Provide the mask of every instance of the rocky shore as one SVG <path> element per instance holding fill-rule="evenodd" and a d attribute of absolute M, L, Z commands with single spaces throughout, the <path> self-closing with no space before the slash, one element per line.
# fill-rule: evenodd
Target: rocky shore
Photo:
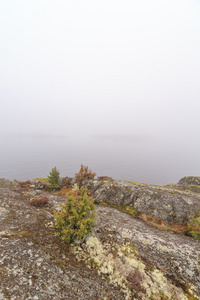
<path fill-rule="evenodd" d="M 53 226 L 54 224 L 53 211 L 59 209 L 59 204 L 65 201 L 67 195 L 50 192 L 46 190 L 41 182 L 33 181 L 26 184 L 21 184 L 1 178 L 0 187 L 0 299 L 140 299 L 161 300 L 174 299 L 178 300 L 187 299 L 200 299 L 200 241 L 184 235 L 156 228 L 135 217 L 131 216 L 105 204 L 128 205 L 140 214 L 145 213 L 168 222 L 184 225 L 200 208 L 199 194 L 188 191 L 182 191 L 173 188 L 153 186 L 128 182 L 105 180 L 101 181 L 97 180 L 85 182 L 85 186 L 90 189 L 94 197 L 96 205 L 96 221 L 93 231 L 81 242 L 70 246 L 62 242 Z M 36 207 L 30 204 L 33 197 L 48 197 L 48 204 L 43 207 Z"/>

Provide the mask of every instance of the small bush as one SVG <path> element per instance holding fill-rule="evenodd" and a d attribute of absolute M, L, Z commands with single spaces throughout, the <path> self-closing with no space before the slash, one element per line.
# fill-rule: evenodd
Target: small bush
<path fill-rule="evenodd" d="M 19 184 L 21 188 L 26 188 L 30 186 L 30 181 L 22 182 L 24 181 L 19 181 L 18 184 Z"/>
<path fill-rule="evenodd" d="M 111 180 L 109 181 L 113 180 L 111 177 L 107 176 L 100 176 L 99 175 L 98 180 L 102 181 L 106 181 Z"/>
<path fill-rule="evenodd" d="M 60 189 L 60 178 L 59 174 L 60 174 L 57 170 L 55 166 L 50 173 L 49 177 L 48 175 L 49 187 L 50 189 L 55 190 Z"/>
<path fill-rule="evenodd" d="M 48 197 L 44 196 L 45 197 L 35 198 L 31 199 L 30 203 L 33 207 L 34 206 L 40 207 L 45 205 L 49 203 Z"/>
<path fill-rule="evenodd" d="M 70 177 L 65 177 L 61 179 L 62 185 L 63 186 L 68 187 L 68 188 L 72 187 L 72 178 Z"/>
<path fill-rule="evenodd" d="M 61 211 L 55 212 L 54 214 L 56 227 L 60 230 L 61 237 L 67 244 L 77 239 L 82 240 L 92 229 L 94 222 L 95 217 L 94 206 L 94 200 L 88 196 L 86 188 L 81 187 L 81 195 L 75 196 L 71 191 L 68 195 L 66 202 L 63 204 L 61 204 Z"/>
<path fill-rule="evenodd" d="M 190 235 L 196 239 L 200 239 L 200 214 L 197 218 L 193 217 L 191 219 L 189 223 L 188 224 L 188 231 L 189 235 Z"/>
<path fill-rule="evenodd" d="M 79 189 L 83 184 L 83 181 L 87 180 L 94 179 L 94 178 L 96 175 L 96 173 L 91 171 L 92 170 L 88 169 L 88 166 L 85 166 L 81 164 L 81 167 L 78 173 L 75 174 L 75 178 L 78 185 L 79 185 Z"/>

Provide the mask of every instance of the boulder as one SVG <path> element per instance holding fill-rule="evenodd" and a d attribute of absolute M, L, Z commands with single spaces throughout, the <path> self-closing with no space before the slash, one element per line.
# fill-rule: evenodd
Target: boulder
<path fill-rule="evenodd" d="M 167 187 L 148 185 L 122 181 L 112 180 L 99 181 L 97 180 L 91 180 L 84 183 L 84 186 L 89 189 L 92 193 L 96 203 L 104 202 L 119 205 L 125 205 L 130 206 L 138 211 L 139 214 L 149 214 L 166 222 L 171 223 L 186 224 L 191 218 L 191 216 L 195 216 L 200 210 L 200 196 L 193 193 L 171 189 Z"/>

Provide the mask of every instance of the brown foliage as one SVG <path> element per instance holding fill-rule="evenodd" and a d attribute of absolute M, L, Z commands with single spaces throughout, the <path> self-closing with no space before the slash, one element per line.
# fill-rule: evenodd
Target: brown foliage
<path fill-rule="evenodd" d="M 44 196 L 43 197 L 37 198 L 35 198 L 31 199 L 30 203 L 33 207 L 34 206 L 40 207 L 45 205 L 49 203 L 49 201 L 48 197 Z"/>
<path fill-rule="evenodd" d="M 21 188 L 24 188 L 29 187 L 30 183 L 30 181 L 22 182 L 24 181 L 18 181 L 19 184 Z"/>
<path fill-rule="evenodd" d="M 138 269 L 136 269 L 134 273 L 135 274 L 130 273 L 127 278 L 127 279 L 129 283 L 130 288 L 136 292 L 136 293 L 140 293 L 139 292 L 145 293 L 145 291 L 143 287 L 141 285 L 142 280 L 142 276 Z"/>
<path fill-rule="evenodd" d="M 76 197 L 76 196 L 80 196 L 81 195 L 81 191 L 79 190 L 72 190 L 72 194 Z M 88 192 L 88 194 L 89 194 L 89 193 Z"/>
<path fill-rule="evenodd" d="M 63 186 L 70 188 L 72 185 L 72 178 L 70 177 L 65 177 L 61 179 L 62 183 L 62 187 Z"/>
<path fill-rule="evenodd" d="M 50 188 L 49 187 L 49 183 L 47 182 L 48 183 L 43 183 L 43 187 L 44 191 L 48 191 Z"/>
<path fill-rule="evenodd" d="M 94 171 L 93 173 L 91 169 L 88 169 L 88 166 L 85 166 L 81 164 L 81 167 L 78 173 L 75 174 L 75 178 L 78 185 L 79 185 L 79 189 L 83 184 L 83 181 L 87 180 L 94 179 L 94 178 L 96 175 L 96 174 Z"/>
<path fill-rule="evenodd" d="M 98 180 L 102 181 L 107 180 L 112 180 L 112 178 L 108 176 L 100 176 L 99 175 Z"/>

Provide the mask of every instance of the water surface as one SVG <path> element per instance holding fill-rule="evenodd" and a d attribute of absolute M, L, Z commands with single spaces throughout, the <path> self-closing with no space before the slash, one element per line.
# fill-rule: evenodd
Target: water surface
<path fill-rule="evenodd" d="M 61 176 L 72 176 L 80 169 L 80 164 L 88 165 L 98 176 L 109 176 L 118 179 L 130 180 L 154 184 L 162 184 L 175 183 L 182 177 L 188 175 L 200 175 L 200 164 L 198 148 L 192 148 L 188 143 L 180 142 L 175 143 L 162 139 L 129 136 L 123 135 L 100 135 L 87 137 L 85 136 L 74 137 L 60 136 L 36 135 L 7 135 L 1 136 L 0 161 L 0 177 L 7 177 L 13 179 L 24 180 L 39 177 L 46 177 L 49 173 L 52 167 L 56 166 L 60 172 Z"/>

